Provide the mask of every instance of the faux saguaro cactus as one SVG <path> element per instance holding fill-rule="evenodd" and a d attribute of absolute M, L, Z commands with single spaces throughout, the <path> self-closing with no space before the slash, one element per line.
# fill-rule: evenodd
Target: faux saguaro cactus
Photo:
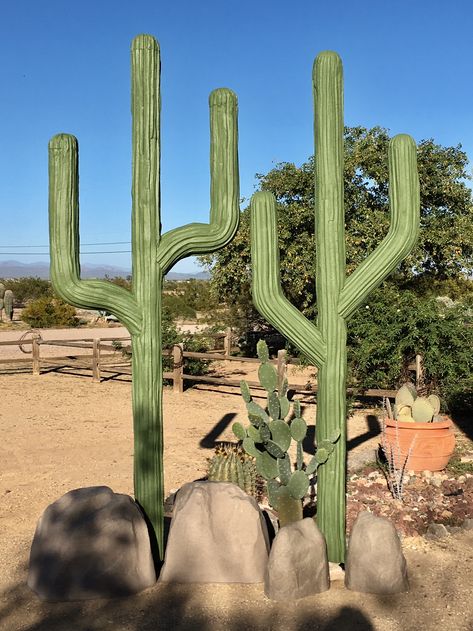
<path fill-rule="evenodd" d="M 79 262 L 78 145 L 74 136 L 60 134 L 51 139 L 49 146 L 49 191 L 51 277 L 54 288 L 64 300 L 83 308 L 106 309 L 115 315 L 128 329 L 132 337 L 133 407 L 134 433 L 134 479 L 135 497 L 154 529 L 161 558 L 163 553 L 163 454 L 161 312 L 163 275 L 181 258 L 194 254 L 211 252 L 229 243 L 238 228 L 239 202 L 237 140 L 237 103 L 235 95 L 228 89 L 214 90 L 210 96 L 210 132 L 211 207 L 209 224 L 193 223 L 161 234 L 160 215 L 160 99 L 159 92 L 160 60 L 158 43 L 151 35 L 140 35 L 133 40 L 131 54 L 132 88 L 132 290 L 128 291 L 106 281 L 81 279 Z"/>
<path fill-rule="evenodd" d="M 318 471 L 317 494 L 317 521 L 326 537 L 330 561 L 343 562 L 345 553 L 345 519 L 346 511 L 345 488 L 346 462 L 346 320 L 367 298 L 372 290 L 388 275 L 411 250 L 417 238 L 419 222 L 419 186 L 416 162 L 416 145 L 409 136 L 399 135 L 392 139 L 389 150 L 391 226 L 385 239 L 350 276 L 346 277 L 344 223 L 343 158 L 343 84 L 341 60 L 336 53 L 328 51 L 320 54 L 315 60 L 313 74 L 315 109 L 315 141 L 316 161 L 315 184 L 316 284 L 318 315 L 317 324 L 310 322 L 284 297 L 280 284 L 279 257 L 276 221 L 276 207 L 274 198 L 269 192 L 258 192 L 253 196 L 251 204 L 251 235 L 253 274 L 252 288 L 254 303 L 262 315 L 302 351 L 318 368 L 318 382 L 316 440 L 320 442 L 339 430 L 341 438 L 336 444 L 333 455 Z"/>

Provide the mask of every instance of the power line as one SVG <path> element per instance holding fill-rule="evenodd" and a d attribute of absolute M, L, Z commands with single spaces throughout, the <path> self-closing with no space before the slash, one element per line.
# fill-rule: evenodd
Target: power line
<path fill-rule="evenodd" d="M 83 243 L 80 245 L 87 246 L 94 246 L 117 245 L 123 245 L 130 244 L 132 241 L 121 241 L 119 242 L 107 242 L 87 243 Z M 48 248 L 49 244 L 44 245 L 0 245 L 0 248 Z"/>
<path fill-rule="evenodd" d="M 2 255 L 6 255 L 37 256 L 48 256 L 51 254 L 48 252 L 5 252 L 1 251 L 0 254 Z M 80 252 L 81 255 L 98 254 L 104 254 L 127 253 L 131 253 L 131 250 L 120 250 L 116 251 L 102 251 L 84 252 Z"/>

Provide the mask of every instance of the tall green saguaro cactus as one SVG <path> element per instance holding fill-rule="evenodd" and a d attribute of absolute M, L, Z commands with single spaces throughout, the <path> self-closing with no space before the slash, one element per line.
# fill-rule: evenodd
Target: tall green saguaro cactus
<path fill-rule="evenodd" d="M 133 359 L 134 483 L 136 499 L 143 509 L 156 535 L 161 558 L 163 554 L 163 453 L 161 313 L 163 275 L 179 260 L 192 254 L 211 252 L 226 245 L 233 237 L 238 227 L 239 213 L 238 159 L 237 154 L 237 103 L 235 95 L 228 89 L 214 90 L 210 96 L 210 133 L 211 207 L 209 224 L 192 223 L 161 235 L 159 174 L 160 154 L 160 103 L 159 90 L 160 60 L 158 43 L 151 35 L 139 35 L 133 40 L 131 53 L 132 85 L 132 290 L 128 291 L 106 281 L 81 279 L 79 262 L 78 145 L 74 136 L 60 134 L 51 139 L 49 146 L 49 193 L 51 276 L 54 288 L 67 301 L 81 308 L 108 309 L 128 328 L 132 337 Z"/>
<path fill-rule="evenodd" d="M 253 300 L 261 314 L 299 348 L 318 368 L 318 389 L 316 435 L 317 442 L 324 440 L 333 432 L 340 431 L 340 438 L 332 456 L 318 471 L 317 496 L 317 521 L 326 537 L 330 561 L 343 562 L 345 554 L 345 520 L 346 510 L 345 487 L 346 463 L 346 320 L 366 299 L 370 293 L 399 263 L 411 250 L 417 239 L 419 220 L 419 186 L 416 162 L 416 145 L 409 136 L 399 135 L 392 139 L 389 149 L 389 161 L 391 224 L 387 235 L 381 243 L 351 275 L 346 277 L 344 222 L 343 159 L 343 76 L 341 61 L 337 54 L 326 50 L 316 58 L 313 71 L 315 110 L 315 137 L 316 159 L 315 189 L 316 273 L 318 317 L 317 325 L 307 320 L 282 294 L 280 279 L 275 200 L 269 192 L 258 192 L 253 196 L 251 204 L 251 235 L 253 274 Z"/>

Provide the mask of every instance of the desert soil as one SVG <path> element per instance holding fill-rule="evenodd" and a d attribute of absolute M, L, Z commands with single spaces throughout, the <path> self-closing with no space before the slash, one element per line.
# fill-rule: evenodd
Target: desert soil
<path fill-rule="evenodd" d="M 265 598 L 261 585 L 157 585 L 136 596 L 124 599 L 53 604 L 40 602 L 25 584 L 29 550 L 37 520 L 47 505 L 69 490 L 82 486 L 107 485 L 117 492 L 132 494 L 132 470 L 133 448 L 131 405 L 131 385 L 128 377 L 94 384 L 87 371 L 64 374 L 53 371 L 34 378 L 26 368 L 21 372 L 3 372 L 0 376 L 0 595 L 0 630 L 5 631 L 99 631 L 106 629 L 121 631 L 182 630 L 251 630 L 414 631 L 440 628 L 444 631 L 471 631 L 473 627 L 472 570 L 473 564 L 473 531 L 464 531 L 436 541 L 418 537 L 403 538 L 403 546 L 408 565 L 411 588 L 408 593 L 391 596 L 380 596 L 351 592 L 345 589 L 342 582 L 334 582 L 328 592 L 293 603 L 274 603 Z M 200 385 L 177 395 L 168 387 L 164 394 L 165 434 L 165 480 L 166 494 L 206 474 L 206 459 L 212 455 L 215 441 L 232 440 L 231 425 L 235 420 L 246 421 L 244 403 L 234 388 Z M 349 466 L 352 471 L 373 459 L 380 437 L 376 420 L 370 411 L 363 411 L 350 418 L 348 425 Z M 220 369 L 234 378 L 254 379 L 254 367 L 247 364 L 232 364 Z M 313 424 L 316 408 L 307 396 L 303 401 L 305 419 Z M 305 382 L 307 375 L 295 372 L 290 381 Z"/>

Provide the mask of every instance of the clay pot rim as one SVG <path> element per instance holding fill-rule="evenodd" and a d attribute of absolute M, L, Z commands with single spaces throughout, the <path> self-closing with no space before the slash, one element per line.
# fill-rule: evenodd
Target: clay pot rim
<path fill-rule="evenodd" d="M 444 429 L 452 427 L 453 423 L 451 419 L 446 418 L 442 421 L 429 422 L 425 423 L 417 422 L 408 422 L 396 421 L 396 420 L 387 418 L 385 421 L 386 426 L 395 428 L 394 427 L 398 426 L 398 428 L 414 430 L 423 430 Z"/>

